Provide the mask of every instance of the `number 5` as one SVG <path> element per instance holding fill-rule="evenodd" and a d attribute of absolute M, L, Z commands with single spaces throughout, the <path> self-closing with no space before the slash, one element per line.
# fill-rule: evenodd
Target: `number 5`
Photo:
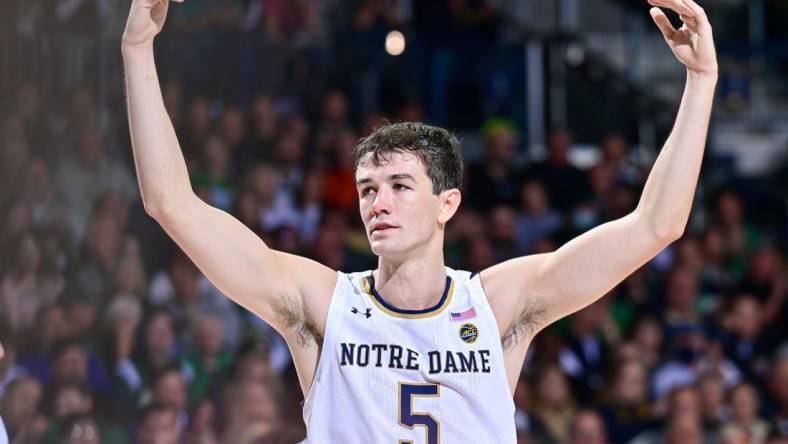
<path fill-rule="evenodd" d="M 430 414 L 413 412 L 412 407 L 413 397 L 435 397 L 439 396 L 439 384 L 417 384 L 399 383 L 398 393 L 399 391 L 399 424 L 412 430 L 415 426 L 426 427 L 427 444 L 439 444 L 439 437 L 440 433 L 438 420 Z M 398 444 L 412 444 L 412 441 L 406 440 L 400 440 Z"/>

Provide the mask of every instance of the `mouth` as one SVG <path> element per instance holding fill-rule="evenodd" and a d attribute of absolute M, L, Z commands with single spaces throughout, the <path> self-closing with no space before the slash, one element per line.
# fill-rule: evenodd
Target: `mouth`
<path fill-rule="evenodd" d="M 370 235 L 377 233 L 387 233 L 392 231 L 398 227 L 385 223 L 379 223 L 374 225 L 370 231 Z"/>

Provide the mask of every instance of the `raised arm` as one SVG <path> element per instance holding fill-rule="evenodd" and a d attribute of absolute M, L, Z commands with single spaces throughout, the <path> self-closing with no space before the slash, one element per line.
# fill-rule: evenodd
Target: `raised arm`
<path fill-rule="evenodd" d="M 679 13 L 685 25 L 676 31 L 660 9 L 652 7 L 651 14 L 674 54 L 687 68 L 686 86 L 675 124 L 652 169 L 637 207 L 631 214 L 595 228 L 571 241 L 552 253 L 515 259 L 485 270 L 482 274 L 482 282 L 496 314 L 506 346 L 514 348 L 526 342 L 543 327 L 594 302 L 683 234 L 688 218 L 703 156 L 717 75 L 717 65 L 710 25 L 703 10 L 691 0 L 649 0 L 652 5 L 667 7 Z"/>
<path fill-rule="evenodd" d="M 198 198 L 192 190 L 186 164 L 172 125 L 164 105 L 153 57 L 153 40 L 164 24 L 170 0 L 133 0 L 122 44 L 127 91 L 129 121 L 135 164 L 145 209 L 167 232 L 217 288 L 238 303 L 269 322 L 287 338 L 295 338 L 311 328 L 322 334 L 329 300 L 336 278 L 336 273 L 315 262 L 269 249 L 259 237 L 232 216 L 208 205 Z"/>

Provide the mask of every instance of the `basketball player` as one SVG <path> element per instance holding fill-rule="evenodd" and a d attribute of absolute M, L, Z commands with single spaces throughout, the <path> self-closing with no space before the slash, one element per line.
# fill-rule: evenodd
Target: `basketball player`
<path fill-rule="evenodd" d="M 457 140 L 443 129 L 416 123 L 393 124 L 379 129 L 359 143 L 355 151 L 359 211 L 373 252 L 379 257 L 377 270 L 347 275 L 301 257 L 275 251 L 233 217 L 202 202 L 191 189 L 186 164 L 162 100 L 153 57 L 153 40 L 164 24 L 169 0 L 133 0 L 123 42 L 130 124 L 135 162 L 145 208 L 222 292 L 275 327 L 288 343 L 306 400 L 304 410 L 308 443 L 515 443 L 513 393 L 529 343 L 547 325 L 594 302 L 684 233 L 701 164 L 717 76 L 717 66 L 711 28 L 703 10 L 693 0 L 649 0 L 652 5 L 678 12 L 685 25 L 675 30 L 661 10 L 655 7 L 650 13 L 677 59 L 687 67 L 686 87 L 675 125 L 651 171 L 638 206 L 631 214 L 593 229 L 551 253 L 513 259 L 473 275 L 444 267 L 443 246 L 445 227 L 460 206 L 461 162 Z"/>

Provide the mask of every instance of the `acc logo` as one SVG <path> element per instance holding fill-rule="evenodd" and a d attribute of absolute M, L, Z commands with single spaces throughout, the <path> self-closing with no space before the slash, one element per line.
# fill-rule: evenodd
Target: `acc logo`
<path fill-rule="evenodd" d="M 462 340 L 466 343 L 470 344 L 475 342 L 478 338 L 479 333 L 477 328 L 474 324 L 470 323 L 466 323 L 461 325 L 459 331 L 459 335 Z"/>

